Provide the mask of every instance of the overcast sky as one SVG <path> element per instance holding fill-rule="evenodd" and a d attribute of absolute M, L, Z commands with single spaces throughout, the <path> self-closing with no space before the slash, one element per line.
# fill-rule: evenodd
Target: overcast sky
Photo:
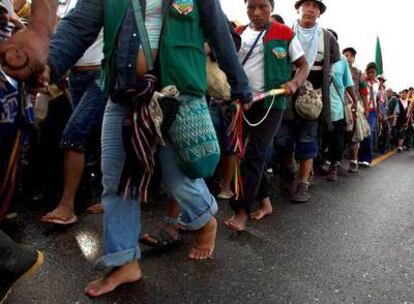
<path fill-rule="evenodd" d="M 413 16 L 414 12 L 414 1 L 410 0 L 324 0 L 327 9 L 318 22 L 325 27 L 334 29 L 339 34 L 339 43 L 341 49 L 352 45 L 358 52 L 356 64 L 359 68 L 364 69 L 367 63 L 375 60 L 375 51 L 376 35 L 380 37 L 382 48 L 385 75 L 388 80 L 387 84 L 395 90 L 399 90 L 409 86 L 414 86 L 414 62 L 413 58 L 414 50 Z M 244 0 L 221 0 L 225 12 L 231 20 L 238 20 L 244 23 L 248 22 L 245 9 Z M 294 6 L 295 0 L 275 0 L 275 13 L 282 15 L 289 27 L 298 16 Z"/>

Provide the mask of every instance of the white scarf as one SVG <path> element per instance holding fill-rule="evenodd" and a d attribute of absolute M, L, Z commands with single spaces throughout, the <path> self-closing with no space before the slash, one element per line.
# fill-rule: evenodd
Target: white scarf
<path fill-rule="evenodd" d="M 316 23 L 314 27 L 308 29 L 301 27 L 297 20 L 294 25 L 294 30 L 300 42 L 305 53 L 305 56 L 309 65 L 309 68 L 313 66 L 316 60 L 319 48 L 319 43 L 320 37 L 322 33 L 322 27 Z"/>

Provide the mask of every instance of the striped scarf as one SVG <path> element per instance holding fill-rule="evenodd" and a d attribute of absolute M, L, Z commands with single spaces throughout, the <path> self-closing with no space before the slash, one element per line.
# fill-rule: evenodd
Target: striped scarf
<path fill-rule="evenodd" d="M 157 130 L 150 116 L 149 107 L 150 102 L 157 80 L 155 76 L 151 75 L 145 75 L 143 79 L 138 82 L 137 89 L 131 93 L 131 100 L 133 107 L 124 123 L 122 135 L 126 154 L 126 159 L 118 188 L 118 192 L 126 198 L 139 198 L 141 202 L 148 202 L 148 190 L 151 179 L 154 172 L 155 162 L 154 157 L 157 144 Z"/>
<path fill-rule="evenodd" d="M 154 92 L 156 81 L 155 76 L 150 75 L 146 75 L 141 83 L 142 89 L 133 98 L 133 108 L 124 124 L 123 131 L 123 141 L 126 154 L 126 158 L 118 189 L 119 194 L 122 194 L 125 198 L 134 199 L 138 197 L 141 202 L 148 202 L 148 190 L 155 168 L 155 153 L 158 146 L 165 145 L 163 137 L 168 133 L 169 128 L 175 117 L 178 107 L 176 99 L 178 92 L 174 86 L 169 86 L 158 92 Z"/>

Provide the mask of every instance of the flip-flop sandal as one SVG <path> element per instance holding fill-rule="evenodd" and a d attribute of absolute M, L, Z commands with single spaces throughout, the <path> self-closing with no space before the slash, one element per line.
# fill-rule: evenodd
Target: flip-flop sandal
<path fill-rule="evenodd" d="M 42 223 L 43 222 L 55 224 L 60 225 L 70 225 L 75 223 L 79 220 L 78 219 L 76 215 L 73 215 L 71 218 L 67 219 L 58 216 L 52 215 L 52 216 L 48 218 L 44 217 L 41 218 Z"/>
<path fill-rule="evenodd" d="M 152 239 L 156 240 L 156 242 L 153 242 L 145 238 L 141 237 L 139 242 L 150 247 L 156 248 L 159 249 L 172 249 L 177 247 L 182 244 L 182 238 L 180 234 L 179 234 L 177 239 L 174 239 L 165 229 L 161 228 L 157 228 L 152 234 L 148 234 L 148 236 Z"/>

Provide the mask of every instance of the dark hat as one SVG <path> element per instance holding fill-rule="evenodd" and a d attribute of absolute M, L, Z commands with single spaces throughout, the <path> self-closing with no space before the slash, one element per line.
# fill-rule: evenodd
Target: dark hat
<path fill-rule="evenodd" d="M 348 52 L 350 53 L 355 57 L 357 53 L 357 52 L 353 47 L 349 47 L 344 49 L 343 49 L 342 53 L 345 54 L 343 53 Z"/>
<path fill-rule="evenodd" d="M 326 7 L 324 3 L 323 4 L 322 0 L 311 0 L 312 1 L 316 2 L 319 5 L 320 9 L 320 13 L 322 14 L 326 11 Z M 295 9 L 299 9 L 299 7 L 305 2 L 310 0 L 300 0 L 299 0 L 297 1 L 296 1 L 295 5 Z"/>
<path fill-rule="evenodd" d="M 366 70 L 367 71 L 371 69 L 375 69 L 378 73 L 378 68 L 376 63 L 375 62 L 371 62 L 367 65 Z"/>

